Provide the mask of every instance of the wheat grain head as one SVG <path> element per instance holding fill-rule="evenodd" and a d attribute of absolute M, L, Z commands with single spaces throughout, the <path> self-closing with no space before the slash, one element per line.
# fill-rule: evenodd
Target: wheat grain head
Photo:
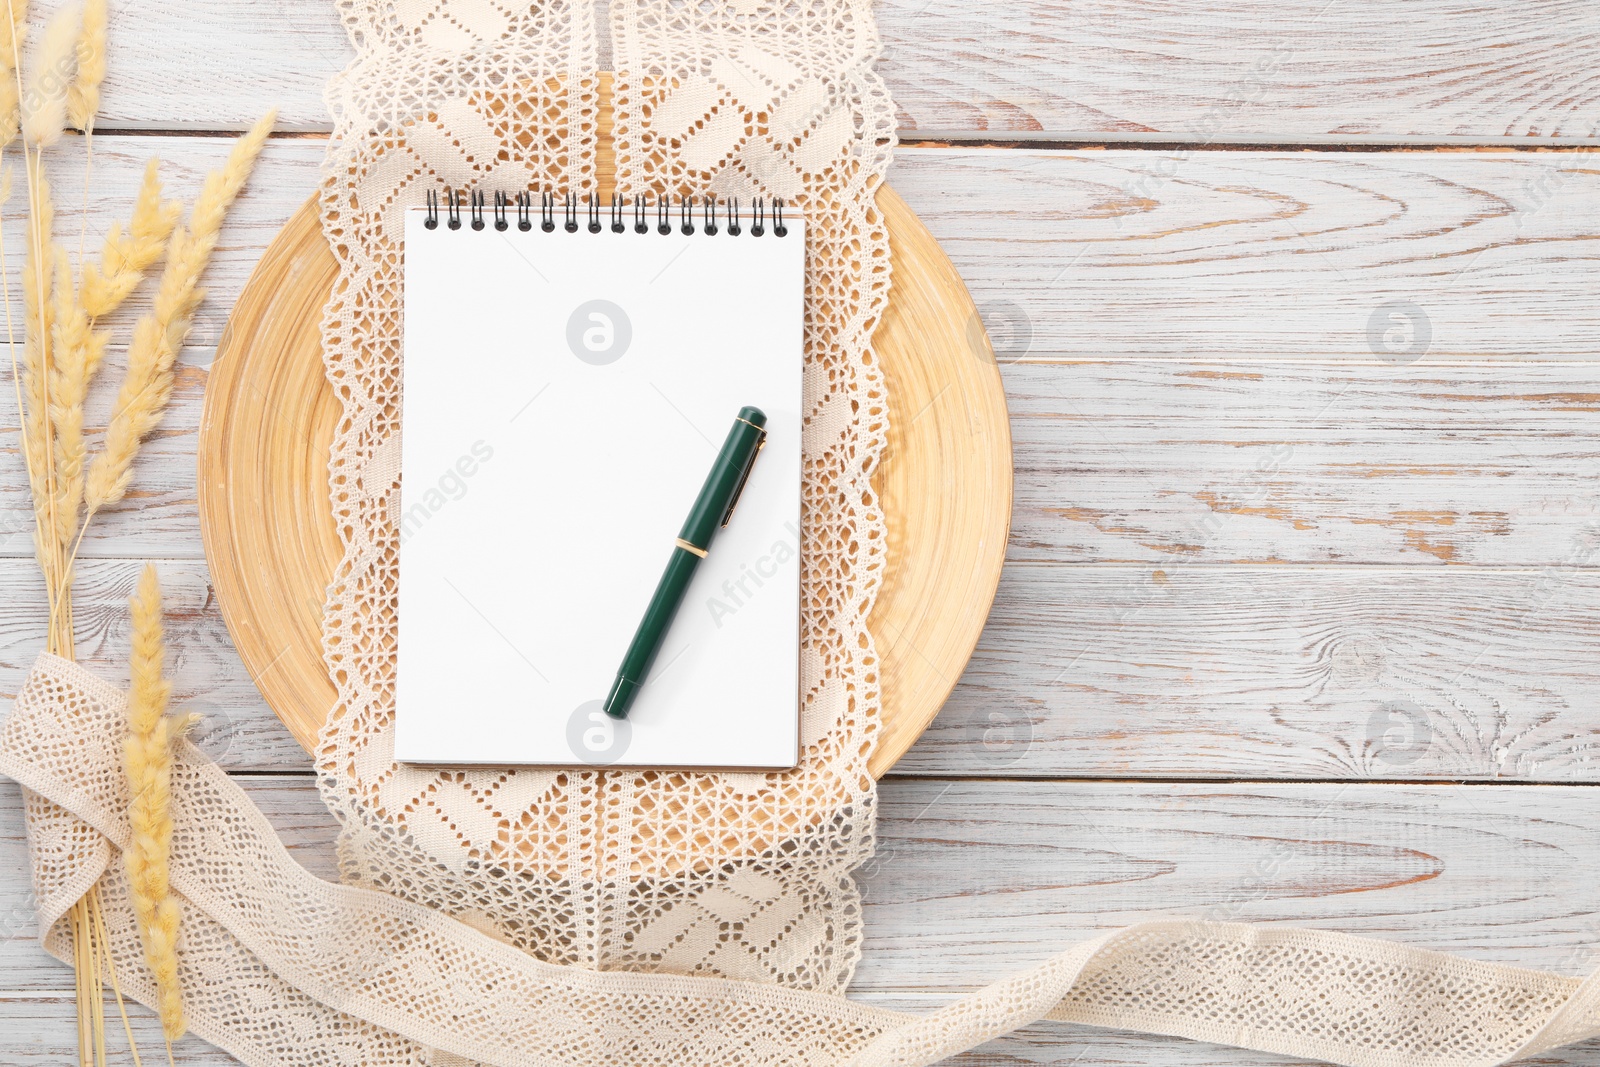
<path fill-rule="evenodd" d="M 26 96 L 22 102 L 22 129 L 25 141 L 34 147 L 46 147 L 59 139 L 65 128 L 68 92 L 76 62 L 77 43 L 82 23 L 82 10 L 76 3 L 69 3 L 57 10 L 48 23 L 41 41 L 35 68 L 29 81 Z"/>
<path fill-rule="evenodd" d="M 80 30 L 75 49 L 77 73 L 67 91 L 66 104 L 67 117 L 72 126 L 87 133 L 92 132 L 100 101 L 100 87 L 106 72 L 106 41 L 108 26 L 107 0 L 84 0 Z"/>
<path fill-rule="evenodd" d="M 125 763 L 130 799 L 128 818 L 132 837 L 124 858 L 133 906 L 140 927 L 147 963 L 155 979 L 163 1029 L 169 1041 L 183 1035 L 184 1024 L 177 970 L 177 939 L 180 916 L 178 901 L 171 895 L 169 863 L 172 833 L 171 792 L 173 748 L 185 725 L 166 715 L 171 686 L 164 674 L 165 649 L 159 583 L 155 567 L 147 563 L 130 604 L 132 640 Z"/>
<path fill-rule="evenodd" d="M 114 222 L 103 244 L 98 263 L 84 264 L 81 282 L 82 303 L 91 320 L 101 318 L 114 310 L 133 292 L 148 270 L 161 256 L 181 212 L 181 205 L 174 201 L 163 202 L 158 159 L 152 157 L 148 162 L 132 215 L 126 228 L 119 222 Z"/>
<path fill-rule="evenodd" d="M 86 501 L 89 514 L 124 497 L 130 480 L 132 464 L 146 435 L 158 424 L 172 390 L 174 364 L 192 324 L 194 313 L 205 293 L 198 283 L 219 238 L 222 222 L 251 172 L 276 116 L 270 112 L 236 143 L 224 168 L 209 174 L 191 212 L 190 227 L 177 226 L 168 241 L 166 262 L 151 312 L 137 323 L 130 352 L 128 370 L 115 404 L 102 451 L 95 456 L 87 476 Z"/>
<path fill-rule="evenodd" d="M 27 0 L 4 0 L 7 15 L 0 15 L 0 148 L 8 146 L 15 140 L 20 129 L 20 90 L 16 69 L 26 28 Z"/>
<path fill-rule="evenodd" d="M 54 431 L 56 455 L 55 517 L 56 535 L 63 562 L 60 580 L 63 591 L 71 585 L 70 563 L 77 526 L 78 512 L 83 497 L 84 437 L 84 401 L 104 351 L 105 336 L 97 338 L 78 300 L 67 253 L 57 244 L 54 248 L 54 268 L 50 416 Z"/>

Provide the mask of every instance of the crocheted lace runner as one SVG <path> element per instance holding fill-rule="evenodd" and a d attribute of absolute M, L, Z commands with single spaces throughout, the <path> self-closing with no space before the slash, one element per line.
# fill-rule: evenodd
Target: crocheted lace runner
<path fill-rule="evenodd" d="M 316 755 L 326 802 L 344 824 L 340 845 L 345 879 L 461 916 L 545 961 L 595 968 L 709 973 L 837 992 L 847 984 L 859 951 L 860 902 L 849 872 L 872 854 L 875 790 L 866 768 L 879 706 L 873 640 L 865 627 L 882 569 L 884 526 L 869 483 L 886 431 L 884 388 L 867 346 L 888 292 L 887 235 L 872 200 L 893 146 L 893 107 L 872 67 L 878 44 L 867 3 L 833 0 L 798 7 L 621 0 L 612 8 L 614 149 L 617 190 L 627 196 L 780 197 L 807 216 L 801 766 L 786 774 L 707 774 L 534 770 L 446 771 L 394 763 L 392 705 L 399 533 L 398 432 L 402 213 L 436 189 L 593 191 L 597 184 L 596 33 L 590 4 L 439 0 L 409 3 L 347 0 L 340 5 L 360 55 L 328 93 L 337 126 L 322 192 L 323 226 L 342 273 L 324 323 L 324 360 L 344 408 L 331 459 L 333 507 L 346 548 L 325 611 L 324 650 L 340 696 Z"/>
<path fill-rule="evenodd" d="M 803 764 L 790 774 L 657 774 L 615 771 L 434 771 L 392 760 L 392 687 L 398 496 L 399 217 L 430 188 L 593 190 L 598 172 L 596 30 L 588 4 L 491 0 L 343 0 L 340 6 L 359 55 L 329 91 L 337 126 L 321 197 L 324 227 L 342 267 L 324 324 L 326 367 L 345 409 L 331 463 L 333 505 L 346 550 L 325 613 L 325 651 L 340 699 L 315 755 L 325 800 L 341 822 L 342 885 L 317 880 L 294 863 L 248 798 L 197 750 L 184 745 L 176 768 L 172 885 L 184 901 L 180 972 L 191 1029 L 252 1065 L 419 1064 L 928 1064 L 1040 1017 L 1174 1034 L 1355 1065 L 1490 1064 L 1600 1033 L 1600 985 L 1332 934 L 1203 922 L 1151 923 L 1106 935 L 923 1018 L 866 1007 L 842 998 L 861 944 L 859 902 L 850 872 L 872 853 L 875 791 L 865 765 L 877 724 L 876 662 L 867 622 L 883 561 L 884 529 L 868 482 L 886 432 L 883 387 L 868 344 L 888 290 L 887 236 L 872 204 L 893 144 L 893 107 L 871 67 L 878 45 L 867 0 L 812 0 L 804 5 L 613 0 L 616 185 L 626 195 L 782 196 L 808 217 Z M 152 1000 L 117 851 L 127 845 L 123 694 L 72 664 L 41 657 L 0 733 L 0 770 L 23 783 L 44 947 L 70 960 L 67 908 L 99 880 L 124 990 Z"/>

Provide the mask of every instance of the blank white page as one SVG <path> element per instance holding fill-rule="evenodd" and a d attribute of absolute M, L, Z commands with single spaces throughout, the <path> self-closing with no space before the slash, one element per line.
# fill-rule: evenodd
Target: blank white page
<path fill-rule="evenodd" d="M 396 759 L 417 763 L 780 769 L 797 763 L 804 230 L 801 218 L 787 219 L 787 236 L 718 233 L 657 232 L 652 209 L 649 233 L 611 233 L 609 210 L 601 233 L 555 231 L 507 229 L 426 229 L 420 208 L 406 217 Z M 766 412 L 768 437 L 728 526 L 719 531 L 625 724 L 599 710 L 715 455 L 744 404 Z"/>

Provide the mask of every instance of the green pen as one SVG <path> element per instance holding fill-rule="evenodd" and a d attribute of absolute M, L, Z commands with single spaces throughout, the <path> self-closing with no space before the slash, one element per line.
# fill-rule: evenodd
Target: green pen
<path fill-rule="evenodd" d="M 679 534 L 665 570 L 631 642 L 604 703 L 604 711 L 613 718 L 625 719 L 638 691 L 644 683 L 683 600 L 699 562 L 706 557 L 716 530 L 727 526 L 757 456 L 766 441 L 766 416 L 759 408 L 748 406 L 741 408 Z"/>

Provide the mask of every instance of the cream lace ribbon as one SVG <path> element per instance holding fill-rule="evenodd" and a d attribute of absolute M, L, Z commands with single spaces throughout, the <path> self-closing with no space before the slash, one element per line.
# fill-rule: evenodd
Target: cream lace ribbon
<path fill-rule="evenodd" d="M 1586 980 L 1486 963 L 1340 934 L 1226 923 L 1166 921 L 1133 926 L 1074 946 L 1052 959 L 922 1017 L 877 1009 L 838 996 L 738 980 L 591 970 L 548 964 L 443 914 L 383 893 L 319 880 L 296 864 L 238 784 L 187 743 L 175 766 L 172 883 L 184 906 L 179 969 L 192 1030 L 252 1067 L 480 1063 L 506 1067 L 873 1065 L 927 1065 L 1035 1020 L 1049 1019 L 1188 1037 L 1360 1067 L 1486 1067 L 1600 1034 L 1600 973 Z M 121 988 L 147 1004 L 153 1003 L 118 853 L 128 842 L 126 786 L 119 755 L 127 708 L 124 694 L 74 664 L 45 654 L 33 667 L 0 734 L 0 771 L 23 784 L 43 944 L 57 959 L 73 959 L 65 912 L 90 885 L 100 882 Z"/>

